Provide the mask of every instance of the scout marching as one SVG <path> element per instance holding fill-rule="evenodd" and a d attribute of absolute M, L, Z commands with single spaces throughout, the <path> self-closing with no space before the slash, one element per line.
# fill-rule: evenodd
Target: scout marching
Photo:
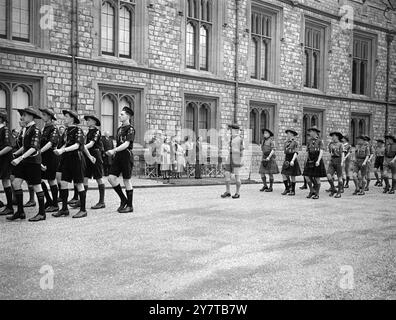
<path fill-rule="evenodd" d="M 20 125 L 22 129 L 16 139 L 14 149 L 11 142 L 11 134 L 7 124 L 8 114 L 0 111 L 0 178 L 2 182 L 7 203 L 0 216 L 7 216 L 7 221 L 26 220 L 25 208 L 35 206 L 34 197 L 35 192 L 38 202 L 38 213 L 28 221 L 33 222 L 44 221 L 50 212 L 54 218 L 66 217 L 70 216 L 69 206 L 79 211 L 72 217 L 76 219 L 87 217 L 86 199 L 89 179 L 95 179 L 98 185 L 99 195 L 98 203 L 90 208 L 96 210 L 105 208 L 105 187 L 103 179 L 102 141 L 100 129 L 101 121 L 93 115 L 88 115 L 84 117 L 89 127 L 86 137 L 79 126 L 80 122 L 78 114 L 71 110 L 62 110 L 65 117 L 65 130 L 61 133 L 54 123 L 57 119 L 53 110 L 48 108 L 36 109 L 29 107 L 24 109 L 17 110 L 21 117 Z M 120 114 L 121 125 L 118 129 L 116 138 L 117 146 L 107 151 L 106 155 L 114 158 L 109 174 L 109 182 L 120 199 L 120 206 L 117 211 L 121 213 L 130 213 L 134 212 L 133 203 L 133 187 L 131 182 L 133 163 L 133 147 L 135 136 L 135 128 L 130 124 L 135 111 L 126 106 Z M 30 200 L 24 205 L 22 186 L 24 180 L 29 187 Z M 74 184 L 75 194 L 72 200 L 68 201 L 70 184 Z M 35 122 L 36 118 L 45 122 L 44 128 L 40 131 Z M 121 173 L 126 193 L 122 189 L 119 179 Z"/>
<path fill-rule="evenodd" d="M 261 143 L 262 159 L 259 173 L 262 179 L 263 185 L 260 192 L 273 192 L 274 175 L 281 173 L 285 188 L 281 195 L 292 197 L 296 195 L 296 177 L 303 175 L 304 183 L 300 190 L 310 189 L 306 198 L 316 200 L 320 199 L 321 180 L 326 177 L 330 187 L 327 191 L 330 197 L 341 198 L 346 189 L 350 188 L 351 178 L 355 187 L 353 196 L 364 196 L 369 189 L 371 178 L 371 167 L 374 162 L 374 172 L 376 180 L 375 186 L 384 187 L 383 194 L 395 194 L 396 190 L 396 137 L 390 134 L 385 136 L 385 140 L 381 139 L 376 140 L 376 145 L 372 144 L 370 137 L 362 135 L 357 138 L 357 144 L 353 152 L 348 137 L 337 131 L 330 133 L 331 141 L 328 147 L 330 158 L 327 164 L 327 169 L 323 158 L 325 150 L 324 142 L 320 137 L 321 131 L 315 126 L 307 130 L 308 138 L 306 149 L 306 159 L 303 172 L 298 161 L 299 149 L 297 139 L 298 133 L 291 129 L 286 130 L 287 137 L 284 146 L 284 152 L 285 158 L 280 171 L 276 161 L 274 134 L 270 129 L 262 129 L 263 139 Z M 239 134 L 240 127 L 236 123 L 228 126 L 231 134 L 228 158 L 225 168 L 226 192 L 221 197 L 239 199 L 241 186 L 240 173 L 243 163 L 243 141 Z M 231 177 L 234 173 L 236 180 L 236 194 L 232 197 L 230 189 Z"/>

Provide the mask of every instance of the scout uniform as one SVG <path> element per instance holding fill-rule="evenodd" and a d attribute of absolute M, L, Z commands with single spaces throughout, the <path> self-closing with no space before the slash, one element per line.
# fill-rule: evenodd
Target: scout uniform
<path fill-rule="evenodd" d="M 13 147 L 11 145 L 11 138 L 10 140 L 11 134 L 9 129 L 5 124 L 8 118 L 8 114 L 5 112 L 0 112 L 0 117 L 3 121 L 3 123 L 0 127 L 0 152 L 7 148 Z M 10 180 L 11 168 L 12 154 L 11 150 L 0 157 L 0 180 Z M 4 210 L 0 212 L 0 216 L 4 216 L 13 214 L 14 212 L 12 204 L 12 188 L 3 186 L 7 201 L 7 204 Z"/>
<path fill-rule="evenodd" d="M 274 179 L 273 175 L 279 173 L 279 169 L 276 162 L 275 147 L 275 143 L 273 137 L 275 136 L 271 130 L 266 129 L 261 132 L 268 132 L 270 136 L 269 138 L 263 138 L 261 145 L 261 149 L 263 154 L 259 172 L 261 175 L 264 185 L 260 192 L 273 192 L 273 187 Z M 266 174 L 270 175 L 270 187 L 267 186 L 266 181 Z M 272 152 L 273 153 L 269 161 L 268 158 Z"/>
<path fill-rule="evenodd" d="M 59 143 L 59 132 L 56 126 L 51 122 L 45 125 L 42 131 L 40 146 L 41 150 L 45 146 L 50 142 L 52 143 L 51 148 L 46 151 L 42 154 L 42 165 L 47 169 L 42 172 L 42 180 L 55 181 L 56 179 L 56 174 L 58 167 L 58 158 L 55 154 L 54 151 L 57 147 Z M 50 186 L 52 196 L 52 200 L 49 194 L 46 184 L 43 181 L 42 186 L 47 199 L 47 205 L 46 203 L 47 212 L 54 212 L 58 211 L 58 185 Z M 57 121 L 54 112 L 50 109 L 38 109 L 43 113 L 45 113 L 51 116 L 52 120 Z"/>
<path fill-rule="evenodd" d="M 316 166 L 316 162 L 318 161 L 321 151 L 324 151 L 324 145 L 323 140 L 319 138 L 320 131 L 317 127 L 313 127 L 307 130 L 309 132 L 316 132 L 316 137 L 311 137 L 307 143 L 306 147 L 308 155 L 304 170 L 303 175 L 308 178 L 308 183 L 310 187 L 310 192 L 307 198 L 311 198 L 315 200 L 319 199 L 319 194 L 321 185 L 320 182 L 320 178 L 328 177 L 327 176 L 325 165 L 322 158 L 318 166 Z"/>
<path fill-rule="evenodd" d="M 353 195 L 363 195 L 365 194 L 363 189 L 365 185 L 365 183 L 367 172 L 367 164 L 363 165 L 365 161 L 370 155 L 370 149 L 368 145 L 364 140 L 365 139 L 364 135 L 356 138 L 360 140 L 356 146 L 355 153 L 355 159 L 353 163 L 353 168 L 354 180 L 356 189 Z M 361 178 L 359 175 L 360 172 Z"/>
<path fill-rule="evenodd" d="M 343 191 L 343 185 L 342 178 L 343 174 L 342 159 L 344 151 L 344 147 L 342 142 L 340 142 L 343 136 L 340 132 L 333 132 L 329 134 L 331 137 L 335 135 L 338 136 L 339 140 L 338 142 L 330 142 L 328 147 L 331 158 L 329 164 L 327 172 L 330 185 L 330 196 L 334 196 L 335 193 L 337 193 L 336 198 L 340 198 Z M 335 173 L 337 173 L 337 177 L 339 182 L 338 185 L 338 193 L 335 187 L 333 178 Z"/>
<path fill-rule="evenodd" d="M 101 134 L 100 130 L 96 127 L 90 127 L 86 136 L 86 144 L 93 142 L 93 146 L 88 150 L 89 154 L 95 158 L 95 163 L 92 163 L 85 154 L 86 160 L 86 165 L 85 178 L 99 180 L 103 178 L 103 160 L 102 156 L 103 146 Z M 91 208 L 95 210 L 105 208 L 104 200 L 105 194 L 105 184 L 98 184 L 100 198 L 98 204 Z M 92 119 L 96 122 L 96 126 L 101 126 L 101 122 L 94 115 L 89 115 L 84 117 L 85 120 Z M 87 184 L 84 188 L 88 189 Z"/>
<path fill-rule="evenodd" d="M 239 134 L 231 135 L 228 147 L 228 158 L 224 167 L 226 177 L 225 181 L 226 185 L 226 192 L 220 197 L 227 198 L 231 197 L 230 189 L 231 179 L 231 175 L 234 174 L 236 178 L 236 194 L 231 198 L 235 199 L 239 199 L 240 197 L 239 191 L 241 186 L 240 173 L 241 169 L 243 166 L 243 152 L 245 148 L 243 138 Z M 235 123 L 228 126 L 229 129 L 234 130 L 240 130 L 240 126 Z"/>
<path fill-rule="evenodd" d="M 136 132 L 134 128 L 131 124 L 126 124 L 118 128 L 116 138 L 117 148 L 121 146 L 126 142 L 130 142 L 128 148 L 122 151 L 115 154 L 114 160 L 110 169 L 110 176 L 118 177 L 122 174 L 124 180 L 130 180 L 132 176 L 133 162 L 133 151 L 135 136 Z M 133 189 L 129 190 L 126 190 L 127 196 L 124 194 L 120 185 L 116 185 L 118 186 L 113 186 L 113 188 L 120 198 L 121 204 L 117 211 L 120 213 L 129 213 L 134 211 L 133 204 Z M 135 116 L 134 115 L 134 111 L 128 107 L 124 107 L 123 111 L 131 117 Z"/>
<path fill-rule="evenodd" d="M 382 182 L 378 174 L 378 171 L 383 172 L 384 159 L 385 153 L 385 141 L 381 139 L 377 140 L 377 144 L 375 148 L 375 162 L 374 164 L 375 174 L 377 181 L 375 185 L 375 186 L 382 187 Z"/>
<path fill-rule="evenodd" d="M 22 154 L 22 162 L 19 163 L 18 168 L 14 173 L 16 178 L 25 181 L 30 186 L 41 186 L 41 168 L 42 158 L 40 148 L 41 133 L 35 122 L 33 121 L 26 124 L 23 135 L 22 142 L 23 153 Z M 7 218 L 8 220 L 13 221 L 19 219 L 25 219 L 26 217 L 24 212 L 23 199 L 23 189 L 15 190 L 16 199 L 17 201 L 18 211 L 11 217 Z M 28 221 L 37 222 L 46 219 L 44 199 L 44 194 L 42 191 L 37 193 L 37 196 L 39 204 L 39 213 L 33 218 Z M 18 111 L 22 117 L 25 114 L 31 115 L 35 119 L 41 119 L 41 116 L 33 108 L 29 107 Z M 24 159 L 23 155 L 32 148 L 36 151 L 30 156 Z"/>
<path fill-rule="evenodd" d="M 284 146 L 284 150 L 285 158 L 282 168 L 281 174 L 287 178 L 287 180 L 284 180 L 285 190 L 282 194 L 283 195 L 291 194 L 289 195 L 295 195 L 295 188 L 296 184 L 295 182 L 291 182 L 289 177 L 301 176 L 301 171 L 299 163 L 296 157 L 294 163 L 294 167 L 290 164 L 296 154 L 298 154 L 298 145 L 297 141 L 293 138 L 286 141 Z M 292 130 L 287 130 L 286 133 L 290 133 L 294 135 L 295 138 L 298 134 Z"/>
<path fill-rule="evenodd" d="M 371 142 L 371 138 L 367 136 L 364 136 L 366 143 L 369 149 L 370 155 L 369 161 L 367 162 L 366 177 L 366 182 L 365 191 L 369 191 L 369 187 L 371 180 L 371 161 L 375 154 L 375 150 L 373 145 Z"/>
<path fill-rule="evenodd" d="M 386 138 L 385 150 L 383 167 L 384 171 L 383 175 L 386 186 L 385 185 L 384 193 L 387 193 L 394 194 L 394 193 L 396 189 L 396 182 L 395 178 L 396 174 L 396 163 L 391 161 L 396 157 L 396 137 L 395 137 L 391 135 L 388 135 L 384 138 Z M 389 182 L 389 178 L 387 175 L 390 171 L 392 175 L 392 189 Z M 393 142 L 388 141 L 393 139 Z"/>

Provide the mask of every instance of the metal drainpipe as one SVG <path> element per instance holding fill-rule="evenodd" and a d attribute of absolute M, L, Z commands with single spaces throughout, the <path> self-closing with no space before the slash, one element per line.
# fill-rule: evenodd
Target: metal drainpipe
<path fill-rule="evenodd" d="M 236 34 L 235 41 L 236 39 L 235 46 L 235 85 L 234 106 L 234 121 L 236 124 L 237 120 L 238 109 L 239 91 L 239 74 L 238 70 L 239 64 L 239 40 L 240 42 L 239 33 L 239 0 L 235 0 L 236 8 L 236 25 L 235 30 Z"/>
<path fill-rule="evenodd" d="M 389 92 L 390 70 L 390 56 L 391 44 L 394 38 L 392 34 L 388 34 L 386 35 L 387 47 L 387 60 L 386 79 L 386 98 L 385 96 L 386 101 L 385 120 L 385 134 L 389 134 L 389 101 L 390 97 Z"/>

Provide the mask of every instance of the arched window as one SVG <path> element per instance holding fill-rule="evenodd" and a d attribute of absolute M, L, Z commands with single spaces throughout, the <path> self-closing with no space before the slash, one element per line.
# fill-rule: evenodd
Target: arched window
<path fill-rule="evenodd" d="M 0 85 L 0 110 L 5 111 L 7 111 L 7 93 L 5 88 Z"/>
<path fill-rule="evenodd" d="M 115 136 L 114 128 L 115 126 L 114 120 L 114 116 L 116 112 L 115 103 L 115 98 L 109 95 L 105 95 L 102 100 L 101 117 L 102 121 L 102 126 L 101 128 L 103 132 L 109 132 L 110 136 Z"/>
<path fill-rule="evenodd" d="M 209 34 L 206 26 L 201 26 L 200 31 L 200 69 L 203 70 L 208 70 L 208 39 Z"/>
<path fill-rule="evenodd" d="M 125 96 L 121 98 L 119 102 L 119 110 L 121 111 L 125 107 L 132 108 L 130 109 L 135 110 L 134 102 L 132 98 L 128 96 L 129 97 Z M 134 125 L 134 117 L 132 117 L 131 122 L 132 125 Z"/>
<path fill-rule="evenodd" d="M 307 143 L 308 134 L 307 132 L 309 124 L 309 119 L 308 115 L 304 115 L 303 120 L 303 145 L 306 145 Z"/>
<path fill-rule="evenodd" d="M 190 131 L 195 131 L 195 105 L 192 103 L 191 103 L 187 105 L 186 112 L 186 121 L 185 119 L 186 124 L 186 128 L 192 130 Z"/>
<path fill-rule="evenodd" d="M 212 1 L 206 0 L 187 0 L 187 11 L 188 9 L 186 28 L 186 67 L 189 68 L 208 71 L 209 67 L 209 58 L 210 40 L 212 26 L 211 19 L 211 11 Z"/>
<path fill-rule="evenodd" d="M 115 29 L 115 10 L 112 5 L 108 2 L 104 2 L 102 5 L 101 22 L 101 34 L 102 54 L 115 55 L 114 49 L 115 45 L 114 35 Z"/>
<path fill-rule="evenodd" d="M 250 113 L 250 126 L 252 137 L 252 142 L 255 143 L 259 143 L 258 138 L 258 113 L 256 109 L 252 109 Z"/>
<path fill-rule="evenodd" d="M 357 138 L 356 131 L 356 121 L 357 120 L 353 119 L 351 121 L 351 136 L 352 140 L 351 141 L 352 145 L 355 145 L 356 143 L 356 136 Z"/>
<path fill-rule="evenodd" d="M 14 129 L 18 129 L 20 128 L 19 124 L 20 116 L 18 112 L 16 109 L 22 109 L 27 107 L 31 105 L 32 98 L 32 94 L 31 92 L 27 87 L 23 86 L 18 86 L 13 89 L 12 98 L 11 122 L 10 126 Z"/>
<path fill-rule="evenodd" d="M 262 112 L 261 110 L 260 121 L 260 133 L 263 131 L 261 130 L 268 129 L 268 121 L 269 119 L 267 110 L 263 110 Z"/>
<path fill-rule="evenodd" d="M 199 120 L 199 129 L 203 129 L 207 130 L 209 127 L 209 107 L 205 104 L 204 104 L 200 107 Z"/>
<path fill-rule="evenodd" d="M 366 134 L 365 129 L 365 122 L 362 118 L 359 122 L 359 130 L 358 134 L 361 135 L 362 135 Z"/>
<path fill-rule="evenodd" d="M 315 22 L 307 21 L 305 27 L 305 50 L 304 48 L 305 56 L 305 75 L 304 86 L 310 88 L 319 89 L 321 76 L 320 70 L 323 70 L 323 58 L 325 49 L 324 46 L 325 31 L 325 27 L 317 24 Z"/>
<path fill-rule="evenodd" d="M 131 37 L 132 19 L 132 15 L 131 10 L 124 6 L 122 6 L 120 10 L 119 36 L 120 46 L 119 50 L 120 56 L 125 57 L 131 57 Z"/>
<path fill-rule="evenodd" d="M 311 127 L 318 126 L 319 126 L 319 120 L 317 115 L 313 115 L 311 119 Z"/>
<path fill-rule="evenodd" d="M 11 0 L 12 6 L 12 37 L 14 40 L 25 41 L 29 41 L 30 7 L 29 0 Z"/>

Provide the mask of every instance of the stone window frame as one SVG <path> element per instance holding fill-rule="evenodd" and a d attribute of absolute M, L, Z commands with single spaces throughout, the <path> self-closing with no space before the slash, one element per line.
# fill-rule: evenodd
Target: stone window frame
<path fill-rule="evenodd" d="M 218 119 L 219 103 L 218 98 L 195 94 L 185 93 L 184 96 L 183 106 L 182 121 L 182 129 L 188 129 L 187 120 L 188 122 L 188 112 L 187 110 L 189 106 L 193 107 L 194 114 L 194 121 L 193 130 L 197 138 L 200 134 L 199 130 L 200 118 L 200 108 L 206 108 L 208 113 L 207 122 L 208 130 L 214 129 L 218 129 Z M 210 143 L 208 135 L 205 142 Z"/>
<path fill-rule="evenodd" d="M 376 67 L 377 56 L 378 40 L 378 35 L 376 34 L 360 30 L 354 29 L 351 41 L 351 45 L 350 60 L 351 65 L 350 84 L 350 91 L 353 96 L 364 97 L 373 97 L 375 89 Z M 371 47 L 367 60 L 369 65 L 367 69 L 368 76 L 365 78 L 368 79 L 366 86 L 366 92 L 362 94 L 358 93 L 353 93 L 353 63 L 355 58 L 354 55 L 354 49 L 355 39 L 363 41 L 367 41 Z"/>
<path fill-rule="evenodd" d="M 32 76 L 23 74 L 14 74 L 4 73 L 0 71 L 0 88 L 6 92 L 6 109 L 7 113 L 11 116 L 12 112 L 16 112 L 12 108 L 12 93 L 16 88 L 20 87 L 24 89 L 27 93 L 29 97 L 29 106 L 36 108 L 43 104 L 42 98 L 43 98 L 43 77 Z M 10 130 L 15 129 L 11 123 L 11 117 L 8 120 Z"/>
<path fill-rule="evenodd" d="M 136 131 L 135 143 L 143 144 L 144 139 L 145 121 L 145 114 L 142 101 L 144 95 L 141 88 L 134 88 L 121 86 L 117 86 L 106 84 L 98 84 L 98 112 L 101 118 L 102 116 L 102 101 L 105 96 L 109 96 L 113 101 L 115 109 L 113 113 L 113 131 L 115 135 L 120 124 L 118 118 L 121 111 L 119 105 L 120 100 L 123 98 L 132 99 L 133 101 L 135 114 L 132 123 Z"/>
<path fill-rule="evenodd" d="M 6 0 L 6 11 L 7 9 L 6 18 L 6 36 L 0 36 L 0 43 L 4 42 L 13 46 L 17 45 L 23 47 L 42 47 L 41 39 L 43 35 L 44 31 L 40 27 L 40 21 L 41 17 L 40 12 L 40 7 L 46 4 L 50 0 L 29 1 L 29 40 L 15 39 L 12 36 L 12 19 L 10 18 L 12 15 L 12 8 L 10 4 L 13 0 Z"/>
<path fill-rule="evenodd" d="M 262 140 L 263 135 L 262 133 L 262 129 L 269 129 L 275 133 L 276 113 L 276 104 L 267 102 L 250 101 L 249 106 L 249 113 L 248 118 L 249 130 L 252 130 L 251 139 L 252 144 L 260 145 Z M 253 112 L 257 114 L 257 118 L 255 120 L 255 124 L 253 129 L 252 127 L 252 116 Z M 266 121 L 265 126 L 263 126 L 262 119 L 263 114 L 266 118 L 265 119 Z"/>
<path fill-rule="evenodd" d="M 250 81 L 270 82 L 277 84 L 280 78 L 281 40 L 283 37 L 283 8 L 272 4 L 264 3 L 260 1 L 255 0 L 251 0 L 249 5 L 247 7 L 247 22 L 249 33 L 248 60 L 249 77 Z M 252 49 L 251 45 L 253 36 L 252 31 L 252 13 L 254 8 L 258 11 L 273 18 L 272 27 L 272 43 L 270 55 L 269 71 L 269 75 L 268 80 L 258 79 L 259 77 L 255 78 L 251 77 L 251 67 L 252 63 L 251 58 L 252 57 L 251 50 Z M 260 72 L 260 63 L 257 67 Z"/>
<path fill-rule="evenodd" d="M 303 62 L 302 60 L 302 71 L 303 79 L 302 86 L 305 91 L 313 91 L 326 92 L 328 85 L 329 52 L 331 45 L 331 34 L 332 32 L 331 21 L 329 21 L 313 17 L 306 14 L 302 14 L 301 42 Z M 306 85 L 306 65 L 305 61 L 306 39 L 306 26 L 308 25 L 317 31 L 320 31 L 323 38 L 320 42 L 321 42 L 320 55 L 320 62 L 318 80 L 318 88 L 308 87 Z"/>
<path fill-rule="evenodd" d="M 120 60 L 128 61 L 130 62 L 143 63 L 147 54 L 147 26 L 148 17 L 147 0 L 134 0 L 134 2 L 130 2 L 121 0 L 100 0 L 97 9 L 97 13 L 95 16 L 95 21 L 96 29 L 99 30 L 97 37 L 96 43 L 97 56 L 109 61 Z M 132 16 L 131 44 L 131 53 L 130 57 L 124 56 L 120 56 L 118 48 L 119 48 L 119 8 L 118 3 L 129 7 L 134 6 L 134 16 Z M 112 4 L 115 9 L 114 45 L 115 45 L 114 55 L 107 54 L 103 54 L 102 49 L 102 5 L 106 2 Z"/>
<path fill-rule="evenodd" d="M 322 135 L 325 131 L 325 110 L 320 108 L 303 107 L 302 122 L 302 146 L 306 146 L 307 145 L 308 135 L 307 129 L 308 129 L 316 125 L 317 126 L 320 131 L 321 129 Z"/>
<path fill-rule="evenodd" d="M 208 66 L 207 70 L 200 70 L 187 67 L 186 57 L 187 57 L 186 53 L 187 47 L 186 48 L 187 35 L 186 31 L 187 27 L 187 0 L 179 0 L 178 10 L 179 8 L 179 16 L 181 16 L 181 38 L 182 40 L 179 48 L 179 52 L 181 59 L 181 71 L 187 74 L 198 75 L 205 75 L 209 76 L 216 75 L 221 75 L 224 73 L 223 66 L 223 28 L 228 27 L 227 13 L 226 9 L 227 5 L 226 0 L 212 0 L 212 24 L 208 47 Z"/>
<path fill-rule="evenodd" d="M 371 125 L 372 121 L 372 115 L 368 113 L 366 113 L 352 112 L 350 118 L 350 126 L 349 131 L 350 143 L 352 146 L 356 146 L 356 140 L 357 136 L 362 135 L 370 135 L 372 131 Z"/>

